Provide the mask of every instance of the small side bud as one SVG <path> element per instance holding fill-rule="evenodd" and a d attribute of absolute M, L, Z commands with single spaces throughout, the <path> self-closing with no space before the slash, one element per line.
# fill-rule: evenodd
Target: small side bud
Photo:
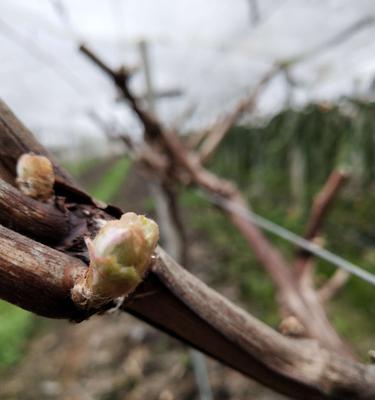
<path fill-rule="evenodd" d="M 17 173 L 17 177 L 16 181 L 20 190 L 26 195 L 33 198 L 41 200 L 47 200 L 53 195 L 53 187 L 55 180 L 53 166 L 49 159 L 43 156 L 40 156 L 30 153 L 28 154 L 24 154 L 18 159 L 16 171 Z"/>
<path fill-rule="evenodd" d="M 370 350 L 369 349 L 368 354 L 371 364 L 375 364 L 375 350 Z"/>
<path fill-rule="evenodd" d="M 120 220 L 109 221 L 100 229 L 94 240 L 86 239 L 90 260 L 90 264 L 86 275 L 72 288 L 72 297 L 74 302 L 83 307 L 96 307 L 118 297 L 125 296 L 131 293 L 142 280 L 150 267 L 151 259 L 159 238 L 159 232 L 158 225 L 152 220 L 144 216 L 129 212 L 123 215 Z"/>
<path fill-rule="evenodd" d="M 292 316 L 289 316 L 281 321 L 281 322 L 278 329 L 281 334 L 285 336 L 296 337 L 301 337 L 305 336 L 305 330 L 303 326 L 296 317 Z"/>

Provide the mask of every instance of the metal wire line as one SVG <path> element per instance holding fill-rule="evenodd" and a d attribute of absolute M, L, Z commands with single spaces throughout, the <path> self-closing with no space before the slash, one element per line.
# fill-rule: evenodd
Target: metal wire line
<path fill-rule="evenodd" d="M 225 209 L 236 214 L 242 218 L 275 235 L 307 251 L 324 260 L 373 285 L 375 285 L 375 275 L 367 271 L 345 259 L 294 233 L 255 213 L 241 206 L 230 200 L 218 195 L 213 195 L 203 191 L 197 191 L 200 196 Z"/>

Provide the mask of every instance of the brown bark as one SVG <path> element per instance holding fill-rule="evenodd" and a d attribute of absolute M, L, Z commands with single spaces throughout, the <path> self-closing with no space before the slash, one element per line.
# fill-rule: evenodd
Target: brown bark
<path fill-rule="evenodd" d="M 129 70 L 123 67 L 116 71 L 111 68 L 105 63 L 85 45 L 81 43 L 79 50 L 95 63 L 105 74 L 111 78 L 123 96 L 129 103 L 134 112 L 143 122 L 145 126 L 145 129 L 150 140 L 153 140 L 157 138 L 161 135 L 161 128 L 154 116 L 143 108 L 139 99 L 134 96 L 129 89 L 127 83 L 132 71 Z"/>
<path fill-rule="evenodd" d="M 323 225 L 325 218 L 338 194 L 340 190 L 348 179 L 348 175 L 344 172 L 339 170 L 334 170 L 329 176 L 321 191 L 315 196 L 309 220 L 307 226 L 305 237 L 308 240 L 314 240 L 317 236 Z M 307 261 L 313 256 L 308 252 L 304 250 L 300 250 L 298 253 L 294 268 L 297 276 L 300 277 L 305 273 L 311 273 L 311 271 L 305 271 L 306 267 L 313 265 Z"/>
<path fill-rule="evenodd" d="M 320 301 L 324 304 L 330 301 L 339 291 L 343 289 L 348 280 L 350 276 L 348 272 L 340 269 L 337 269 L 330 279 L 318 290 L 318 294 Z"/>
<path fill-rule="evenodd" d="M 269 386 L 269 378 L 273 375 L 272 379 L 273 388 L 294 398 L 309 399 L 321 399 L 326 397 L 334 399 L 352 399 L 358 395 L 354 392 L 364 390 L 363 382 L 371 386 L 375 371 L 375 367 L 358 368 L 359 364 L 324 349 L 315 341 L 303 339 L 292 339 L 284 337 L 232 304 L 182 268 L 178 267 L 169 256 L 159 249 L 159 257 L 161 261 L 155 264 L 153 271 L 169 290 L 203 321 L 215 329 L 216 333 L 208 332 L 201 326 L 194 330 L 196 335 L 205 341 L 205 347 L 201 349 L 209 354 L 220 347 L 220 357 L 226 358 L 229 365 L 235 361 L 237 368 Z M 189 331 L 189 326 L 185 325 L 184 313 L 180 308 L 178 320 L 170 318 L 176 311 L 169 312 L 170 308 L 166 305 L 164 315 L 173 331 L 177 330 L 183 334 Z M 236 353 L 228 352 L 228 340 L 243 351 Z M 154 301 L 155 307 L 154 312 L 160 316 L 160 306 Z M 372 388 L 365 395 L 370 399 L 375 393 Z M 253 357 L 256 364 L 243 357 L 245 353 L 247 357 Z M 218 331 L 224 337 L 224 341 L 217 336 Z M 302 386 L 298 385 L 303 382 Z"/>
<path fill-rule="evenodd" d="M 235 306 L 187 272 L 166 255 L 162 249 L 158 249 L 156 261 L 150 274 L 124 305 L 125 310 L 207 353 L 276 390 L 298 399 L 373 399 L 375 395 L 375 369 L 346 359 L 321 347 L 314 341 L 285 338 Z M 0 296 L 5 299 L 31 311 L 50 317 L 80 320 L 99 310 L 82 311 L 71 301 L 70 290 L 74 283 L 87 269 L 83 262 L 0 226 Z M 80 191 L 70 188 L 66 193 L 68 201 L 88 199 Z M 100 208 L 98 212 L 110 219 L 110 215 Z M 75 208 L 83 207 L 78 202 Z"/>
<path fill-rule="evenodd" d="M 22 154 L 30 152 L 40 155 L 44 155 L 52 161 L 54 165 L 55 173 L 58 179 L 71 184 L 74 180 L 54 162 L 50 153 L 46 151 L 44 147 L 40 145 L 31 133 L 17 118 L 4 102 L 0 98 L 0 177 L 13 185 L 15 184 L 14 178 L 15 176 L 15 167 L 18 159 Z"/>
<path fill-rule="evenodd" d="M 25 309 L 46 317 L 75 319 L 83 313 L 74 305 L 70 297 L 70 289 L 76 278 L 86 271 L 86 265 L 77 259 L 64 254 L 14 232 L 0 225 L 0 298 L 4 299 Z"/>
<path fill-rule="evenodd" d="M 62 240 L 70 232 L 70 226 L 68 216 L 55 207 L 53 200 L 49 203 L 42 203 L 24 195 L 12 186 L 0 179 L 0 223 L 4 226 L 38 240 L 44 243 L 55 244 Z"/>
<path fill-rule="evenodd" d="M 124 309 L 160 329 L 192 345 L 222 362 L 282 393 L 301 399 L 372 399 L 375 394 L 375 368 L 346 360 L 319 347 L 316 342 L 305 340 L 293 340 L 284 337 L 235 306 L 180 267 L 159 248 L 157 261 L 148 277 L 125 304 Z M 86 313 L 76 307 L 70 296 L 70 289 L 75 281 L 86 271 L 86 266 L 81 261 L 33 241 L 0 226 L 0 297 L 31 311 L 49 317 L 79 320 L 88 317 Z"/>
<path fill-rule="evenodd" d="M 305 328 L 307 335 L 318 340 L 321 344 L 342 354 L 352 357 L 353 352 L 350 346 L 341 339 L 329 321 L 322 305 L 315 291 L 308 285 L 298 285 L 289 266 L 278 251 L 271 245 L 263 234 L 256 226 L 230 210 L 223 208 L 223 210 L 241 233 L 249 244 L 258 259 L 265 268 L 276 285 L 282 310 L 287 315 L 293 314 L 302 324 Z M 245 209 L 247 207 L 245 202 L 242 198 L 237 196 L 237 198 L 230 198 L 237 205 Z"/>
<path fill-rule="evenodd" d="M 327 282 L 327 288 L 322 290 L 322 294 L 316 291 L 314 285 L 314 261 L 312 258 L 312 254 L 301 249 L 297 254 L 297 257 L 294 266 L 294 271 L 299 287 L 301 294 L 311 310 L 314 318 L 323 321 L 322 326 L 331 331 L 328 336 L 338 343 L 341 341 L 337 333 L 332 330 L 324 309 L 324 305 L 328 298 L 333 297 L 335 291 L 340 289 L 345 284 L 346 280 L 342 279 L 342 270 L 339 275 L 340 279 L 335 278 L 336 273 L 332 279 Z M 335 199 L 348 178 L 347 174 L 342 171 L 334 170 L 330 175 L 320 192 L 315 196 L 305 236 L 307 240 L 315 240 Z M 345 347 L 348 354 L 353 354 L 353 350 L 348 346 Z M 321 334 L 326 334 L 324 330 Z"/>

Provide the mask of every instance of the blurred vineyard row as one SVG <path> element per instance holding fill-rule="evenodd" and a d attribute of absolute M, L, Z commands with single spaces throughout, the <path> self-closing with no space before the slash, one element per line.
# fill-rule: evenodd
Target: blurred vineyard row
<path fill-rule="evenodd" d="M 240 127 L 234 128 L 226 138 L 216 159 L 216 166 L 231 178 L 245 184 L 252 182 L 254 193 L 263 187 L 273 188 L 279 184 L 285 184 L 287 178 L 293 195 L 293 185 L 300 182 L 306 190 L 306 199 L 308 201 L 334 168 L 344 168 L 349 171 L 358 185 L 370 185 L 375 179 L 375 103 L 368 103 L 357 100 L 345 99 L 337 104 L 312 104 L 301 110 L 286 110 L 277 115 L 266 125 L 252 128 Z"/>

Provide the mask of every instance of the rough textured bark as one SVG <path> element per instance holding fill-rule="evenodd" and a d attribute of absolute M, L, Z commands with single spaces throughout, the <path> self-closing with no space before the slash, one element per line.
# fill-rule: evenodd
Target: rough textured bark
<path fill-rule="evenodd" d="M 315 341 L 303 339 L 292 339 L 284 337 L 235 306 L 177 265 L 169 256 L 159 249 L 159 255 L 161 262 L 156 263 L 153 270 L 160 280 L 181 300 L 200 317 L 232 343 L 236 343 L 247 354 L 251 354 L 260 364 L 252 373 L 257 374 L 256 380 L 265 383 L 262 379 L 270 374 L 276 373 L 272 379 L 273 384 L 278 387 L 278 391 L 296 398 L 313 399 L 318 399 L 326 397 L 334 399 L 351 399 L 357 395 L 354 391 L 363 391 L 363 381 L 372 386 L 372 381 L 375 377 L 375 366 L 369 366 L 364 369 L 358 368 L 360 364 L 328 351 L 323 348 Z M 217 335 L 211 334 L 206 337 L 213 349 L 220 347 L 222 354 L 226 354 L 227 346 L 215 343 Z M 253 366 L 247 359 L 241 367 L 249 371 Z M 241 354 L 235 355 L 229 362 L 241 363 Z M 369 399 L 375 394 L 371 388 L 366 395 Z M 295 385 L 295 380 L 300 383 L 304 382 L 303 386 Z M 203 330 L 198 330 L 196 334 L 201 334 Z M 180 319 L 171 323 L 180 323 Z M 360 380 L 353 385 L 353 380 Z"/>
<path fill-rule="evenodd" d="M 358 399 L 369 400 L 375 398 L 375 366 L 368 366 L 349 360 L 322 348 L 315 341 L 290 339 L 284 337 L 238 308 L 194 277 L 176 263 L 160 248 L 156 251 L 156 260 L 151 273 L 127 301 L 123 308 L 144 320 L 205 352 L 278 391 L 298 399 Z M 0 296 L 26 309 L 49 317 L 79 320 L 101 310 L 82 311 L 71 301 L 70 290 L 74 283 L 88 269 L 83 262 L 0 226 Z M 71 188 L 65 192 L 71 202 L 75 199 L 88 202 L 93 209 L 96 204 L 77 189 Z M 102 208 L 97 211 L 109 219 L 113 217 Z M 82 207 L 86 204 L 77 203 L 76 208 Z M 95 218 L 96 214 L 92 213 L 90 218 Z"/>
<path fill-rule="evenodd" d="M 10 230 L 0 225 L 0 297 L 23 308 L 43 316 L 55 318 L 81 319 L 83 313 L 75 306 L 70 297 L 70 289 L 74 281 L 87 269 L 82 261 L 59 252 Z"/>
<path fill-rule="evenodd" d="M 321 348 L 315 341 L 287 339 L 247 314 L 198 280 L 178 265 L 159 248 L 158 259 L 149 276 L 123 306 L 125 310 L 197 348 L 232 367 L 278 391 L 299 399 L 372 399 L 375 394 L 375 368 L 352 362 Z M 74 281 L 84 273 L 87 267 L 81 261 L 33 241 L 0 226 L 0 296 L 5 299 L 26 309 L 48 317 L 79 320 L 89 316 L 75 306 L 70 297 L 70 289 Z"/>
<path fill-rule="evenodd" d="M 18 232 L 23 233 L 32 238 L 38 239 L 44 243 L 57 243 L 68 234 L 71 227 L 69 223 L 68 216 L 56 208 L 52 199 L 50 203 L 43 203 L 26 196 L 9 184 L 0 179 L 0 223 L 5 226 Z"/>

